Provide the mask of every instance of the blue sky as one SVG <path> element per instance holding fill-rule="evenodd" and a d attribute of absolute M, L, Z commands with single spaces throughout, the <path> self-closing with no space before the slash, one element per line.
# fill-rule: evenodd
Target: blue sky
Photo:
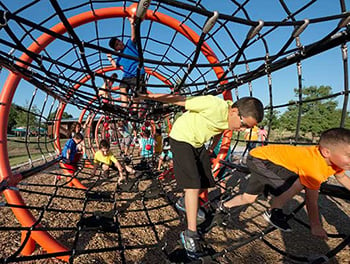
<path fill-rule="evenodd" d="M 142 42 L 145 49 L 144 55 L 146 59 L 158 60 L 166 53 L 166 62 L 188 63 L 186 56 L 193 56 L 195 46 L 181 35 L 175 34 L 174 30 L 163 25 L 145 20 L 141 25 Z M 332 87 L 334 92 L 341 91 L 344 85 L 344 80 L 341 49 L 338 47 L 302 61 L 302 86 L 321 85 L 328 85 Z M 228 31 L 239 45 L 242 44 L 250 27 L 245 25 L 230 22 L 226 24 L 227 30 L 222 30 L 225 20 L 220 19 L 209 33 L 216 34 L 207 36 L 207 43 L 213 50 L 220 61 L 225 61 L 225 58 L 235 54 L 237 48 L 229 37 Z M 120 18 L 112 18 L 81 26 L 75 30 L 80 40 L 100 45 L 106 47 L 108 39 L 115 34 L 125 40 L 130 34 L 128 22 Z M 298 78 L 296 64 L 272 73 L 273 104 L 283 104 L 295 98 L 293 89 L 298 86 Z M 250 19 L 254 21 L 282 21 L 286 15 L 278 1 L 266 0 L 252 0 L 245 7 Z M 320 0 L 296 16 L 296 20 L 310 19 L 341 14 L 339 1 Z M 53 58 L 80 68 L 80 63 L 75 61 L 78 55 L 71 45 L 59 40 L 55 40 L 44 50 Z M 205 22 L 206 17 L 192 12 L 187 19 L 181 15 L 189 12 L 168 5 L 169 9 L 159 7 L 159 11 L 179 20 L 199 34 Z M 339 21 L 333 21 L 310 24 L 302 34 L 300 39 L 303 45 L 308 45 L 320 39 L 334 28 Z M 49 1 L 44 0 L 17 14 L 31 21 L 38 23 L 56 13 Z M 280 27 L 265 37 L 270 54 L 275 54 L 283 45 L 293 31 L 293 27 Z M 24 105 L 30 102 L 35 87 L 25 81 L 21 81 L 14 98 L 15 104 Z M 238 8 L 229 1 L 217 1 L 207 0 L 201 2 L 202 6 L 211 11 L 217 10 L 220 14 L 230 14 Z M 268 80 L 265 76 L 251 82 L 253 94 L 267 104 L 268 100 Z M 184 75 L 186 68 L 172 67 L 167 68 L 151 63 L 145 63 L 147 67 L 154 69 L 173 80 Z M 265 56 L 265 51 L 262 41 L 257 41 L 245 50 L 245 56 L 249 59 Z M 209 69 L 203 69 L 204 77 L 195 68 L 186 83 L 197 79 L 201 82 L 215 80 L 217 76 Z M 46 113 L 52 103 L 58 105 L 50 97 L 44 107 L 45 94 L 38 90 L 33 103 Z M 97 67 L 99 58 L 104 59 L 103 64 L 108 64 L 105 55 L 97 54 L 92 50 L 86 50 L 92 68 Z M 17 1 L 8 0 L 0 2 L 12 12 L 32 1 Z M 307 1 L 288 0 L 284 2 L 292 12 L 304 5 Z M 89 5 L 82 5 L 81 7 L 65 11 L 65 15 L 69 17 L 85 11 L 91 10 Z M 14 21 L 10 21 L 9 25 L 19 38 L 25 33 Z M 249 85 L 245 84 L 237 88 L 239 97 L 249 95 Z M 94 3 L 94 9 L 115 6 L 121 6 L 122 2 L 112 3 L 103 3 Z M 56 14 L 42 25 L 49 28 L 60 22 Z M 236 66 L 230 75 L 246 73 L 246 65 Z M 0 74 L 0 86 L 2 87 L 9 72 L 4 68 Z M 68 106 L 67 111 L 76 117 L 80 114 L 80 110 L 73 106 Z M 71 1 L 57 1 L 62 9 L 73 6 Z M 64 71 L 65 75 L 78 80 L 82 77 L 69 71 Z M 26 47 L 34 40 L 28 36 L 23 38 L 22 42 Z M 151 92 L 169 92 L 169 89 L 150 88 Z M 151 77 L 150 84 L 163 84 L 157 78 Z M 0 33 L 0 37 L 9 41 L 9 37 L 3 29 Z M 248 67 L 252 70 L 263 62 L 249 63 Z M 200 55 L 197 63 L 209 63 L 204 56 Z M 0 50 L 7 53 L 11 50 L 4 45 L 0 45 Z M 240 11 L 234 15 L 240 18 L 246 18 L 245 13 Z M 31 35 L 37 37 L 43 33 L 35 29 Z M 84 0 L 74 1 L 75 6 L 86 3 Z M 272 27 L 264 26 L 261 33 L 267 32 Z M 93 92 L 89 87 L 82 87 L 82 91 Z M 97 77 L 96 84 L 101 85 L 103 80 Z M 152 2 L 150 9 L 154 11 L 156 2 Z M 20 52 L 16 51 L 14 56 L 20 56 Z M 289 48 L 295 48 L 294 41 Z M 96 42 L 97 34 L 101 41 Z M 46 67 L 51 67 L 47 62 Z M 66 52 L 66 56 L 60 56 Z M 339 106 L 342 102 L 340 97 Z M 131 3 L 127 1 L 126 6 Z M 171 46 L 167 52 L 170 42 Z M 241 3 L 246 1 L 237 1 Z M 172 76 L 175 71 L 176 75 Z"/>

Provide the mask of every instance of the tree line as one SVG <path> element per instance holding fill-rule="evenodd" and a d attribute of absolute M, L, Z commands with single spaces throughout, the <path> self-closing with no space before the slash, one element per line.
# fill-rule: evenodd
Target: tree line
<path fill-rule="evenodd" d="M 7 133 L 11 134 L 13 129 L 20 127 L 28 127 L 29 131 L 37 131 L 39 126 L 39 122 L 41 123 L 40 127 L 45 127 L 45 124 L 47 121 L 54 120 L 56 115 L 57 110 L 49 114 L 48 117 L 41 117 L 40 111 L 36 105 L 34 105 L 29 108 L 28 104 L 23 107 L 16 104 L 12 103 L 10 110 L 7 129 Z M 74 117 L 70 114 L 64 112 L 62 116 L 63 120 Z"/>
<path fill-rule="evenodd" d="M 338 108 L 338 103 L 335 97 L 332 96 L 332 88 L 329 86 L 311 86 L 302 88 L 302 102 L 300 106 L 299 100 L 290 100 L 287 109 L 283 113 L 275 109 L 271 113 L 268 109 L 267 111 L 262 125 L 269 126 L 273 130 L 283 130 L 292 132 L 296 131 L 299 112 L 299 104 L 301 109 L 301 119 L 299 130 L 301 136 L 308 134 L 311 134 L 312 138 L 316 138 L 325 130 L 334 127 L 339 127 L 340 125 L 342 113 L 342 109 Z M 349 113 L 347 110 L 345 120 L 345 127 L 350 128 Z M 295 96 L 299 98 L 299 93 L 298 89 L 294 89 Z"/>
<path fill-rule="evenodd" d="M 318 137 L 322 131 L 332 127 L 339 127 L 342 113 L 342 109 L 338 109 L 338 103 L 335 97 L 332 97 L 332 88 L 329 86 L 311 86 L 302 88 L 301 120 L 300 127 L 301 136 L 311 132 L 312 137 Z M 51 113 L 46 119 L 44 118 L 40 119 L 40 111 L 35 105 L 30 108 L 30 112 L 28 106 L 22 107 L 12 103 L 10 111 L 7 130 L 11 134 L 12 129 L 18 127 L 27 127 L 27 123 L 30 130 L 37 130 L 39 122 L 44 123 L 49 120 L 54 120 L 57 110 Z M 262 125 L 269 126 L 273 130 L 282 130 L 294 132 L 297 126 L 297 123 L 299 111 L 299 105 L 296 100 L 290 100 L 289 103 L 290 104 L 284 112 L 274 109 L 271 114 L 269 110 L 266 111 Z M 346 113 L 345 127 L 350 128 L 349 112 Z M 65 112 L 64 112 L 62 117 L 63 119 L 72 118 L 73 116 Z M 295 96 L 299 96 L 298 90 L 294 88 Z"/>

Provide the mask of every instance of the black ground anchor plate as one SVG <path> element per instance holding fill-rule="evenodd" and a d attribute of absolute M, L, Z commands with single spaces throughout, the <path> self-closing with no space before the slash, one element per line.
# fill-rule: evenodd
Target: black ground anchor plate
<path fill-rule="evenodd" d="M 91 230 L 89 229 L 95 230 L 99 230 L 99 231 L 115 233 L 117 232 L 119 227 L 118 223 L 116 223 L 110 212 L 95 212 L 94 215 L 87 217 L 83 218 L 76 224 L 86 230 Z"/>

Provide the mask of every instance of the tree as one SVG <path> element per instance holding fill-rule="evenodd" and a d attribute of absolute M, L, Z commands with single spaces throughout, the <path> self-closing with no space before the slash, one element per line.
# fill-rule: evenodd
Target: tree
<path fill-rule="evenodd" d="M 301 116 L 300 131 L 305 134 L 307 133 L 311 133 L 313 137 L 319 136 L 324 130 L 334 127 L 340 127 L 341 110 L 337 109 L 338 104 L 335 98 L 329 97 L 332 93 L 332 88 L 329 86 L 310 86 L 302 89 L 302 95 Z M 287 111 L 281 115 L 280 119 L 279 119 L 281 127 L 294 132 L 297 126 L 297 121 L 299 109 L 299 106 L 295 104 L 295 101 L 289 101 L 294 105 L 289 106 Z M 298 95 L 298 90 L 294 89 L 296 95 Z"/>
<path fill-rule="evenodd" d="M 73 118 L 73 116 L 72 115 L 67 113 L 68 112 L 63 112 L 62 117 L 62 119 L 66 119 Z M 50 114 L 47 119 L 50 120 L 54 120 L 56 116 L 57 110 L 55 111 L 50 113 Z"/>
<path fill-rule="evenodd" d="M 7 133 L 11 133 L 12 129 L 14 129 L 15 128 L 17 124 L 16 119 L 17 121 L 17 116 L 18 116 L 16 108 L 17 106 L 16 104 L 12 104 L 10 108 L 9 116 L 8 120 Z"/>
<path fill-rule="evenodd" d="M 17 113 L 17 117 L 16 120 L 17 126 L 23 127 L 27 127 L 28 125 L 29 130 L 34 131 L 36 131 L 38 128 L 38 117 L 40 112 L 37 107 L 38 106 L 34 105 L 29 109 L 29 107 L 28 105 L 24 107 L 16 106 L 15 108 Z"/>
<path fill-rule="evenodd" d="M 279 122 L 280 124 L 279 117 L 279 113 L 277 110 L 273 110 L 271 114 L 270 110 L 268 105 L 267 109 L 264 114 L 264 118 L 262 122 L 259 124 L 265 127 L 266 126 L 270 126 L 271 129 L 277 129 L 280 127 Z"/>

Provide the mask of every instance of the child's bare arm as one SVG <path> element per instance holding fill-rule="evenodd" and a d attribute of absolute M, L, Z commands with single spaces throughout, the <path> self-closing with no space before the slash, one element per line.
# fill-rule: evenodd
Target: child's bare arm
<path fill-rule="evenodd" d="M 72 150 L 68 149 L 67 150 L 65 159 L 66 157 L 67 161 L 70 161 L 70 157 L 71 151 Z"/>
<path fill-rule="evenodd" d="M 138 99 L 146 100 L 145 99 L 157 101 L 165 103 L 168 103 L 177 105 L 181 106 L 185 106 L 186 98 L 186 97 L 182 95 L 166 94 L 139 94 L 138 97 Z"/>
<path fill-rule="evenodd" d="M 94 176 L 98 167 L 98 164 L 96 163 L 94 163 L 94 165 L 93 169 L 91 173 L 91 176 Z"/>
<path fill-rule="evenodd" d="M 335 175 L 336 178 L 338 182 L 346 188 L 346 189 L 350 191 L 350 179 L 347 175 L 346 176 L 344 172 L 343 174 Z"/>
<path fill-rule="evenodd" d="M 130 38 L 134 43 L 135 39 L 135 34 L 136 36 L 135 31 L 135 23 L 134 25 L 135 21 L 135 19 L 132 15 L 132 17 L 129 17 L 128 19 L 130 23 L 131 29 L 131 36 Z"/>
<path fill-rule="evenodd" d="M 324 239 L 328 239 L 327 233 L 324 230 L 320 221 L 319 214 L 318 204 L 319 190 L 313 190 L 306 188 L 306 205 L 308 213 L 311 229 L 312 234 L 320 238 Z"/>
<path fill-rule="evenodd" d="M 111 64 L 114 68 L 117 68 L 117 64 L 116 63 L 112 57 L 112 55 L 111 54 L 107 54 L 107 57 Z"/>
<path fill-rule="evenodd" d="M 114 161 L 114 163 L 118 170 L 121 178 L 122 176 L 123 178 L 123 168 L 117 159 Z"/>

